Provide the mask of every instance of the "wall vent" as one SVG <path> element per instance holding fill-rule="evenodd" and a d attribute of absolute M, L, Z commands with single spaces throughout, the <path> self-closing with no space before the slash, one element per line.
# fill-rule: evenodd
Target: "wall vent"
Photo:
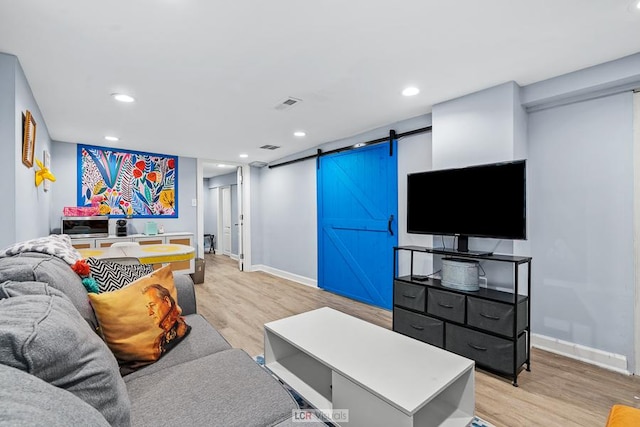
<path fill-rule="evenodd" d="M 271 150 L 275 150 L 279 148 L 280 148 L 280 146 L 270 145 L 267 144 L 260 147 L 262 149 Z"/>
<path fill-rule="evenodd" d="M 283 101 L 277 104 L 274 108 L 277 110 L 283 110 L 288 109 L 298 104 L 303 100 L 291 97 L 288 97 Z"/>

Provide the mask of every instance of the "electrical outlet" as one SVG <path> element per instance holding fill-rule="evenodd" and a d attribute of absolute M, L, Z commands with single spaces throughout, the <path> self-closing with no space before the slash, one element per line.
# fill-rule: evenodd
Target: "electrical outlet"
<path fill-rule="evenodd" d="M 196 207 L 197 205 L 197 199 L 193 198 L 195 199 L 192 199 L 192 203 L 191 201 L 193 207 Z"/>

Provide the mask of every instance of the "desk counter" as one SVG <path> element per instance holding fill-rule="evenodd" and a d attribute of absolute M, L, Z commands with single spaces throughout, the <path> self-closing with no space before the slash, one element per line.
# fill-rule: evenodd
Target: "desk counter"
<path fill-rule="evenodd" d="M 85 258 L 92 257 L 102 259 L 129 257 L 137 258 L 141 264 L 153 264 L 155 268 L 159 268 L 163 265 L 170 264 L 174 273 L 194 273 L 195 248 L 186 245 L 176 244 L 151 244 L 149 245 L 113 246 L 102 248 L 97 248 L 79 249 L 80 254 Z"/>

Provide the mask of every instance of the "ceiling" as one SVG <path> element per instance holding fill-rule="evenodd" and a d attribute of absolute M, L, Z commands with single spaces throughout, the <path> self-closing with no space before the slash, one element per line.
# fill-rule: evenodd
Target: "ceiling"
<path fill-rule="evenodd" d="M 419 0 L 315 0 L 230 1 L 184 0 L 112 0 L 105 3 L 83 0 L 0 0 L 0 51 L 18 56 L 53 140 L 124 148 L 228 162 L 268 162 L 328 142 L 429 112 L 436 103 L 512 80 L 523 86 L 640 51 L 640 11 L 631 0 L 459 0 L 455 1 Z M 109 95 L 121 91 L 137 98 L 132 104 L 118 103 Z M 302 101 L 284 111 L 274 108 L 290 96 Z M 414 85 L 422 91 L 414 97 L 402 97 L 401 90 Z M 112 144 L 104 140 L 105 135 L 118 136 L 120 141 Z M 258 148 L 266 144 L 282 147 L 272 151 Z M 301 138 L 292 134 L 303 129 L 307 135 Z"/>

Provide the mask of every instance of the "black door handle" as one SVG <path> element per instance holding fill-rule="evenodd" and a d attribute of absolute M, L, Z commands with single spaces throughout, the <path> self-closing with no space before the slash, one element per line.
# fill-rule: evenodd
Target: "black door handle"
<path fill-rule="evenodd" d="M 394 233 L 392 229 L 392 223 L 394 219 L 394 216 L 395 215 L 391 214 L 388 221 L 388 230 L 392 237 L 394 234 Z"/>

